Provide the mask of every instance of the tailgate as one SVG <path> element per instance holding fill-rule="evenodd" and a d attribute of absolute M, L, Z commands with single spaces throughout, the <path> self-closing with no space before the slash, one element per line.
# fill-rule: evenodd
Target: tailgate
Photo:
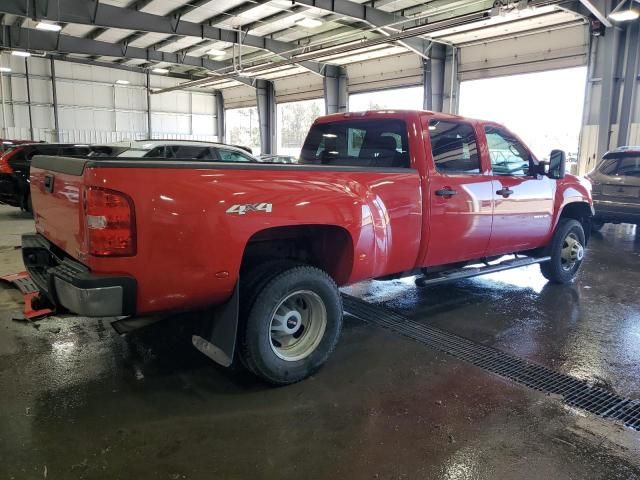
<path fill-rule="evenodd" d="M 83 172 L 87 160 L 78 158 L 46 156 L 35 156 L 31 166 L 30 185 L 36 230 L 48 240 L 71 256 L 77 259 L 82 257 L 85 250 L 84 241 L 84 227 L 82 198 L 83 190 Z"/>

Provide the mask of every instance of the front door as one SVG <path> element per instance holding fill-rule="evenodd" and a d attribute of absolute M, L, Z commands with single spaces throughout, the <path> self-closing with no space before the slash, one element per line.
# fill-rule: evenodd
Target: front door
<path fill-rule="evenodd" d="M 488 255 L 498 255 L 540 247 L 545 243 L 552 227 L 555 182 L 547 177 L 531 172 L 532 156 L 528 149 L 512 134 L 505 129 L 495 126 L 485 126 L 486 149 L 483 153 L 490 158 L 493 176 L 494 204 L 494 218 Z"/>
<path fill-rule="evenodd" d="M 428 186 L 424 189 L 428 196 L 424 201 L 429 213 L 427 234 L 428 238 L 426 256 L 422 263 L 425 266 L 442 265 L 484 257 L 489 241 L 492 223 L 492 182 L 488 166 L 483 167 L 479 152 L 476 131 L 471 123 L 455 120 L 424 117 L 423 129 L 428 129 L 433 162 L 428 162 L 429 175 Z"/>

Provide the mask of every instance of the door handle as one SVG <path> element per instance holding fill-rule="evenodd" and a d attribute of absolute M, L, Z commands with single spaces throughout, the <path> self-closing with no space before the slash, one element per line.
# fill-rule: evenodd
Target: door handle
<path fill-rule="evenodd" d="M 450 197 L 457 194 L 457 191 L 450 188 L 443 188 L 435 191 L 435 195 L 440 196 L 446 197 Z"/>
<path fill-rule="evenodd" d="M 514 191 L 508 188 L 503 188 L 501 189 L 496 191 L 496 194 L 501 195 L 502 197 L 506 198 L 513 194 L 514 192 Z"/>

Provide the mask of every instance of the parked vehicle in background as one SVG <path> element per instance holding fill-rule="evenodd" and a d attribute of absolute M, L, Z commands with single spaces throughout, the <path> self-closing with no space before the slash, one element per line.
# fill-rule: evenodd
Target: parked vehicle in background
<path fill-rule="evenodd" d="M 271 154 L 263 154 L 258 157 L 259 161 L 269 163 L 275 163 L 294 164 L 298 162 L 298 159 L 294 157 L 289 155 Z"/>
<path fill-rule="evenodd" d="M 35 141 L 31 140 L 24 140 L 4 139 L 0 139 L 0 155 L 2 155 L 12 148 L 21 145 L 36 143 Z"/>
<path fill-rule="evenodd" d="M 23 235 L 23 261 L 45 300 L 80 315 L 114 318 L 112 325 L 130 327 L 173 312 L 204 311 L 202 330 L 192 337 L 194 347 L 226 367 L 237 357 L 255 374 L 276 385 L 300 381 L 317 370 L 331 354 L 341 333 L 343 309 L 338 287 L 372 278 L 384 280 L 419 274 L 418 285 L 428 285 L 538 263 L 544 276 L 554 283 L 568 283 L 575 277 L 583 260 L 593 210 L 587 180 L 565 174 L 566 158 L 562 151 L 552 150 L 548 166 L 538 160 L 518 137 L 499 124 L 422 111 L 377 111 L 335 114 L 317 119 L 310 129 L 297 164 L 220 161 L 171 161 L 156 159 L 36 157 L 31 182 L 37 234 Z"/>
<path fill-rule="evenodd" d="M 258 160 L 249 153 L 250 149 L 242 147 L 220 143 L 183 140 L 138 140 L 114 143 L 104 146 L 90 156 L 112 156 L 120 158 L 136 158 L 187 159 L 207 161 L 240 162 L 257 162 Z"/>
<path fill-rule="evenodd" d="M 26 211 L 31 211 L 31 201 L 29 185 L 30 166 L 32 158 L 37 155 L 41 155 L 81 157 L 86 155 L 91 151 L 89 145 L 44 143 L 23 143 L 13 147 L 0 156 L 0 203 L 18 207 Z"/>
<path fill-rule="evenodd" d="M 640 146 L 626 146 L 607 152 L 594 170 L 587 175 L 592 184 L 592 193 L 595 211 L 595 216 L 591 226 L 597 231 L 606 223 L 625 223 L 640 224 Z"/>

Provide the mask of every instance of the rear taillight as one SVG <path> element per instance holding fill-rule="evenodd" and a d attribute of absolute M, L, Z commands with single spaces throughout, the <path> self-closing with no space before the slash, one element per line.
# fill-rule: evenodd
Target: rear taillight
<path fill-rule="evenodd" d="M 93 256 L 131 256 L 136 254 L 135 217 L 133 203 L 128 196 L 120 192 L 90 186 L 85 193 L 84 207 L 87 231 L 88 251 Z"/>
<path fill-rule="evenodd" d="M 11 174 L 15 172 L 9 163 L 8 160 L 16 153 L 17 149 L 13 149 L 8 152 L 0 157 L 0 173 Z"/>

